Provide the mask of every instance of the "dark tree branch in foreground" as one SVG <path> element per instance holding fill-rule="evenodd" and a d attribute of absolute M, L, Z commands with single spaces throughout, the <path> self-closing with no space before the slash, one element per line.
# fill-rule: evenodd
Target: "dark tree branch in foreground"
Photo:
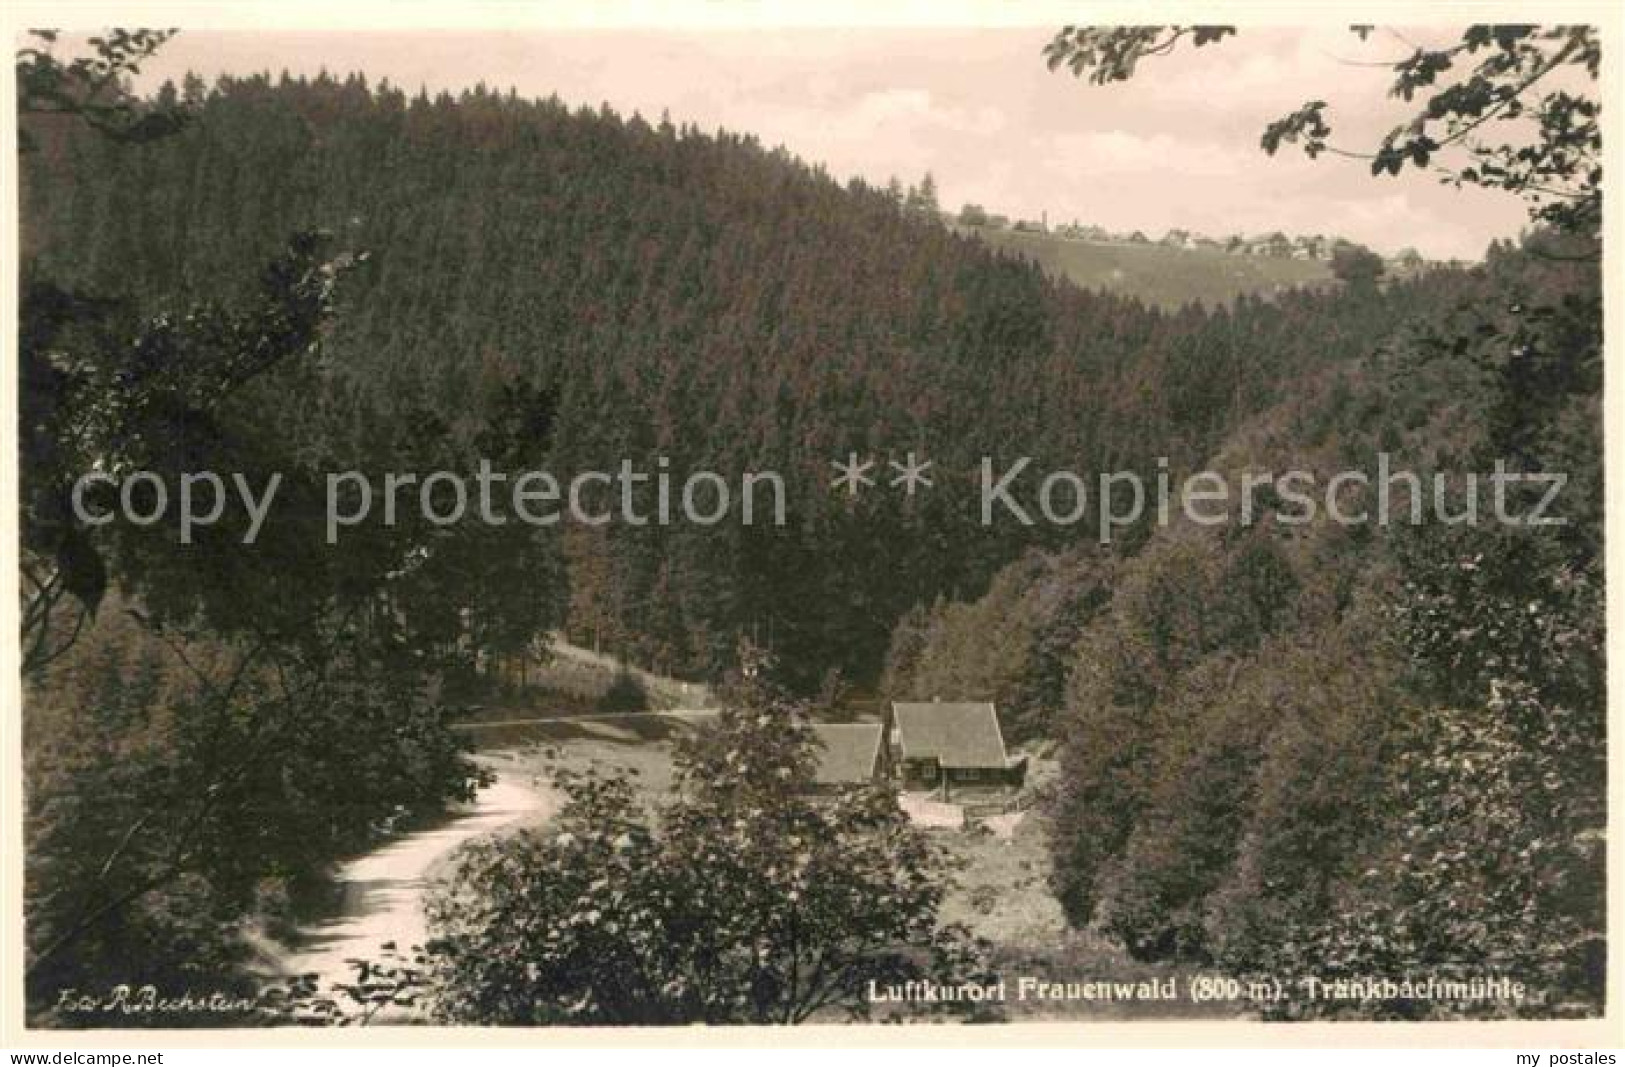
<path fill-rule="evenodd" d="M 1363 151 L 1333 144 L 1327 101 L 1313 99 L 1267 126 L 1260 144 L 1271 155 L 1287 144 L 1298 145 L 1312 159 L 1324 152 L 1368 160 L 1373 175 L 1399 175 L 1407 166 L 1438 171 L 1448 183 L 1504 190 L 1527 199 L 1533 220 L 1571 232 L 1594 233 L 1601 222 L 1601 110 L 1596 98 L 1567 85 L 1536 91 L 1566 72 L 1594 85 L 1599 75 L 1601 46 L 1594 28 L 1586 26 L 1475 25 L 1449 46 L 1424 49 L 1395 34 L 1413 52 L 1395 62 L 1377 64 L 1394 72 L 1388 96 L 1421 106 L 1407 122 L 1393 128 L 1375 148 Z M 1220 42 L 1237 31 L 1225 26 L 1066 27 L 1045 46 L 1044 55 L 1051 70 L 1063 67 L 1097 85 L 1129 80 L 1143 59 L 1168 55 L 1186 38 L 1196 47 Z M 1491 140 L 1484 135 L 1501 123 L 1518 123 Z M 1352 31 L 1363 40 L 1373 27 L 1355 26 Z"/>
<path fill-rule="evenodd" d="M 155 140 L 179 131 L 191 121 L 191 113 L 183 107 L 149 103 L 136 99 L 126 91 L 126 80 L 140 72 L 141 65 L 178 31 L 171 29 L 114 29 L 88 40 L 92 54 L 63 62 L 51 50 L 59 36 L 56 30 L 45 29 L 30 31 L 37 44 L 19 50 L 16 57 L 19 114 L 71 116 L 116 142 L 133 143 Z M 19 132 L 20 148 L 28 152 L 38 148 L 28 130 Z"/>

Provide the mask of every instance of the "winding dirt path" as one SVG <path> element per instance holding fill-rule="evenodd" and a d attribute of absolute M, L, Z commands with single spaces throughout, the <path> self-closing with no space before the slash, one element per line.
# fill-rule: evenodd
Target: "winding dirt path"
<path fill-rule="evenodd" d="M 423 905 L 429 889 L 443 873 L 446 859 L 466 841 L 523 823 L 538 822 L 553 814 L 558 800 L 545 786 L 531 783 L 530 777 L 497 767 L 497 781 L 479 792 L 474 801 L 437 826 L 409 832 L 369 853 L 344 863 L 334 875 L 342 898 L 337 913 L 303 928 L 297 944 L 280 962 L 279 970 L 288 975 L 316 974 L 323 990 L 335 983 L 352 981 L 356 975 L 346 960 L 381 957 L 386 944 L 392 943 L 404 954 L 427 937 Z"/>

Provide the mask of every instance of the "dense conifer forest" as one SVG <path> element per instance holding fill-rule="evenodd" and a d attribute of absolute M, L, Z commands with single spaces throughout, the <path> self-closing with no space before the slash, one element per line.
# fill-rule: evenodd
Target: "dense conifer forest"
<path fill-rule="evenodd" d="M 614 469 L 624 459 L 649 472 L 666 455 L 674 472 L 776 470 L 790 481 L 788 526 L 578 530 L 549 544 L 567 572 L 570 594 L 539 607 L 574 635 L 680 676 L 713 677 L 726 667 L 741 632 L 775 647 L 799 688 L 815 688 L 829 671 L 873 683 L 893 623 L 914 604 L 979 593 L 997 568 L 1034 543 L 1075 537 L 1075 532 L 981 527 L 973 486 L 981 457 L 1033 457 L 1036 468 L 1150 471 L 1157 456 L 1190 470 L 1241 420 L 1280 399 L 1293 384 L 1354 359 L 1409 315 L 1462 292 L 1468 280 L 1450 274 L 1390 289 L 1244 300 L 1233 306 L 1164 312 L 1049 281 L 1033 267 L 958 236 L 887 190 L 846 184 L 755 139 L 473 89 L 457 97 L 413 95 L 354 76 L 311 80 L 259 77 L 165 88 L 164 98 L 197 106 L 197 120 L 177 136 L 136 147 L 62 129 L 29 160 L 26 242 L 41 272 L 69 285 L 162 308 L 245 284 L 293 231 L 315 228 L 368 260 L 344 278 L 324 356 L 324 388 L 287 413 L 306 448 L 349 458 L 359 426 L 425 421 L 470 455 L 503 398 L 526 408 L 510 457 L 557 470 Z M 830 463 L 852 451 L 900 456 L 912 448 L 932 459 L 940 488 L 912 511 L 829 493 Z M 550 557 L 525 583 L 547 589 L 556 569 Z M 403 466 L 405 456 L 385 448 L 374 464 Z"/>

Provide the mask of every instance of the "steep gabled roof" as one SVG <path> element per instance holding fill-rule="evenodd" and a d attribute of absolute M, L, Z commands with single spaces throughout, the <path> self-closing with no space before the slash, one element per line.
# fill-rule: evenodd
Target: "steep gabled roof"
<path fill-rule="evenodd" d="M 1005 768 L 1009 763 L 994 706 L 990 703 L 921 702 L 917 703 L 893 703 L 893 711 L 902 757 L 906 759 L 936 759 L 944 768 Z"/>
<path fill-rule="evenodd" d="M 883 737 L 883 725 L 879 723 L 857 723 L 853 724 L 814 724 L 812 729 L 821 746 L 814 776 L 815 783 L 821 785 L 855 784 L 869 781 L 876 776 Z"/>

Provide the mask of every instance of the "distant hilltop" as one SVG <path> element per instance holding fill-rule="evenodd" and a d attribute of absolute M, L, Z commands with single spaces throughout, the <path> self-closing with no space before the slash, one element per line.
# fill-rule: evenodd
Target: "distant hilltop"
<path fill-rule="evenodd" d="M 1239 233 L 1217 238 L 1177 227 L 1154 239 L 1142 231 L 1114 232 L 1101 226 L 1075 221 L 1050 227 L 1046 214 L 1037 220 L 1023 219 L 1012 221 L 1006 216 L 988 212 L 979 205 L 967 204 L 957 213 L 942 212 L 945 223 L 978 230 L 1046 234 L 1058 239 L 1106 245 L 1150 245 L 1187 250 L 1203 250 L 1238 255 L 1330 263 L 1338 249 L 1361 247 L 1357 243 L 1335 235 L 1289 235 L 1279 231 L 1251 236 Z M 1389 276 L 1401 276 L 1439 267 L 1463 265 L 1458 261 L 1435 261 L 1426 259 L 1414 248 L 1407 248 L 1394 255 L 1383 257 Z"/>
<path fill-rule="evenodd" d="M 981 238 L 988 246 L 1029 259 L 1048 273 L 1087 288 L 1115 293 L 1170 310 L 1192 302 L 1214 306 L 1245 297 L 1274 297 L 1295 289 L 1323 289 L 1351 270 L 1386 282 L 1403 281 L 1442 267 L 1465 265 L 1458 261 L 1429 261 L 1412 247 L 1386 257 L 1340 236 L 1322 234 L 1290 236 L 1281 231 L 1252 236 L 1236 233 L 1220 239 L 1177 227 L 1154 240 L 1141 230 L 1121 234 L 1077 220 L 1051 227 L 1047 212 L 1034 219 L 1012 219 L 967 202 L 957 213 L 940 208 L 935 178 L 928 171 L 919 183 L 906 185 L 894 175 L 882 193 L 907 215 L 938 220 L 957 233 Z"/>

